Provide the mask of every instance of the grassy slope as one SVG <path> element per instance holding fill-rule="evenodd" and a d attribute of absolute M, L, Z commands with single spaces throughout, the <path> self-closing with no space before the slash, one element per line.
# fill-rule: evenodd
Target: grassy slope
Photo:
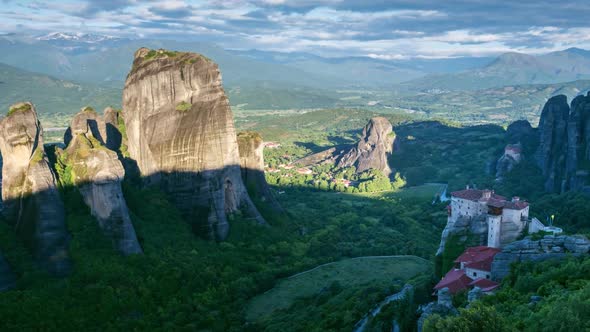
<path fill-rule="evenodd" d="M 101 110 L 108 106 L 118 106 L 121 102 L 121 90 L 101 87 L 89 84 L 81 84 L 58 79 L 45 75 L 29 72 L 6 65 L 0 63 L 0 110 L 6 110 L 9 105 L 21 101 L 30 101 L 35 104 L 44 127 L 62 127 L 68 125 L 72 115 L 78 112 L 81 107 L 91 105 L 97 110 Z"/>
<path fill-rule="evenodd" d="M 372 282 L 390 281 L 396 279 L 407 280 L 419 274 L 427 272 L 430 268 L 430 261 L 414 256 L 393 256 L 391 257 L 363 257 L 348 259 L 323 265 L 308 271 L 282 280 L 271 290 L 252 299 L 247 308 L 246 316 L 247 320 L 255 320 L 270 314 L 275 310 L 288 308 L 296 298 L 312 296 L 320 292 L 334 282 L 339 282 L 343 287 L 348 288 L 357 286 Z"/>

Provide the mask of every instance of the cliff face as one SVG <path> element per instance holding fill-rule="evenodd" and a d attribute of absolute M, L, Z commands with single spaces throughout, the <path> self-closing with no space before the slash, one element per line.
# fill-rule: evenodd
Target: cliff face
<path fill-rule="evenodd" d="M 552 98 L 547 102 L 543 110 L 539 124 L 540 139 L 537 154 L 537 161 L 545 178 L 545 190 L 552 192 L 564 192 L 569 190 L 584 191 L 590 191 L 590 96 L 577 96 L 569 107 L 565 96 L 561 95 Z"/>
<path fill-rule="evenodd" d="M 362 136 L 357 144 L 353 146 L 342 146 L 334 147 L 324 151 L 313 154 L 298 160 L 294 163 L 306 166 L 325 163 L 335 163 L 337 167 L 346 167 L 355 166 L 357 174 L 370 169 L 376 169 L 381 170 L 387 177 L 392 173 L 388 160 L 393 151 L 394 147 L 395 136 L 393 132 L 391 123 L 385 118 L 381 117 L 376 117 L 371 119 L 367 125 L 363 128 Z"/>
<path fill-rule="evenodd" d="M 563 179 L 563 171 L 565 164 L 565 158 L 567 138 L 567 128 L 569 112 L 569 108 L 566 96 L 560 95 L 549 99 L 543 108 L 538 128 L 540 133 L 539 147 L 537 161 L 545 178 L 545 191 L 559 191 L 561 187 Z"/>
<path fill-rule="evenodd" d="M 500 280 L 509 274 L 511 263 L 528 261 L 539 262 L 552 259 L 565 259 L 571 255 L 584 255 L 589 253 L 590 249 L 590 242 L 585 236 L 547 235 L 543 239 L 536 241 L 526 238 L 523 240 L 514 242 L 504 247 L 500 253 L 496 254 L 492 263 L 492 279 L 496 280 Z"/>
<path fill-rule="evenodd" d="M 128 74 L 123 95 L 123 115 L 126 127 L 130 157 L 137 161 L 140 172 L 148 184 L 158 185 L 161 189 L 170 194 L 171 199 L 193 226 L 196 232 L 218 239 L 224 239 L 227 235 L 229 227 L 227 215 L 235 212 L 240 208 L 260 223 L 265 223 L 248 196 L 240 175 L 240 161 L 233 119 L 228 100 L 221 85 L 221 75 L 217 65 L 199 54 L 149 50 L 142 48 L 136 52 L 132 70 Z"/>
<path fill-rule="evenodd" d="M 338 167 L 344 167 L 355 166 L 358 172 L 362 172 L 369 169 L 379 169 L 387 176 L 391 175 L 391 170 L 389 166 L 388 159 L 393 150 L 393 146 L 395 138 L 393 132 L 391 123 L 384 117 L 376 117 L 371 119 L 367 125 L 363 128 L 363 132 L 359 142 L 338 161 Z"/>
<path fill-rule="evenodd" d="M 276 211 L 282 211 L 281 207 L 272 193 L 264 175 L 264 159 L 263 152 L 264 146 L 262 137 L 257 132 L 240 132 L 237 137 L 240 157 L 240 161 L 242 178 L 250 194 L 266 203 Z"/>
<path fill-rule="evenodd" d="M 2 174 L 2 198 L 4 205 L 3 212 L 7 220 L 13 224 L 17 232 L 32 250 L 37 260 L 52 273 L 60 275 L 67 274 L 70 269 L 70 263 L 67 252 L 67 234 L 65 224 L 65 213 L 63 204 L 56 186 L 56 178 L 49 165 L 43 145 L 43 130 L 38 120 L 34 106 L 30 103 L 21 103 L 11 106 L 8 115 L 0 121 L 0 149 L 3 157 Z"/>
<path fill-rule="evenodd" d="M 70 177 L 73 185 L 77 186 L 92 214 L 97 220 L 104 233 L 111 238 L 115 248 L 124 254 L 133 254 L 143 252 L 138 242 L 136 235 L 122 191 L 121 184 L 125 173 L 122 165 L 118 158 L 117 153 L 109 149 L 95 137 L 94 124 L 98 121 L 104 123 L 101 117 L 92 111 L 95 116 L 89 116 L 90 110 L 84 109 L 73 118 L 71 128 L 72 138 L 65 151 L 60 156 L 60 161 L 71 167 Z"/>

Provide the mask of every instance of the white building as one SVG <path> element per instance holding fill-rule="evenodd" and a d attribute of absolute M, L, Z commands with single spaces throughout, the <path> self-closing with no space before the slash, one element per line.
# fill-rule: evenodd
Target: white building
<path fill-rule="evenodd" d="M 495 248 L 499 248 L 505 244 L 515 241 L 526 227 L 529 215 L 529 204 L 516 197 L 509 201 L 504 197 L 496 194 L 490 190 L 465 189 L 467 190 L 458 191 L 451 193 L 451 203 L 449 208 L 448 225 L 453 225 L 460 218 L 467 218 L 472 219 L 485 215 L 487 224 L 488 231 L 487 246 Z"/>

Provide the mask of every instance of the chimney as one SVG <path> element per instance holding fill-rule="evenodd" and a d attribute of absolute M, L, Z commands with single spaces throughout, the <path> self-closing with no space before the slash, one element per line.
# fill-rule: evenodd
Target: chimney
<path fill-rule="evenodd" d="M 515 196 L 512 198 L 512 202 L 519 202 L 520 200 L 521 199 L 517 196 Z"/>
<path fill-rule="evenodd" d="M 470 188 L 470 186 L 468 185 L 466 185 L 466 190 L 469 190 Z"/>
<path fill-rule="evenodd" d="M 491 198 L 492 191 L 488 190 L 484 190 L 482 194 L 482 198 L 486 200 Z"/>

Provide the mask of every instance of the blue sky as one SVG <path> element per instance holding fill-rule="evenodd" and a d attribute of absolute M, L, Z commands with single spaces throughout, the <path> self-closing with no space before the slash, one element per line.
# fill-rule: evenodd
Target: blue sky
<path fill-rule="evenodd" d="M 0 0 L 0 32 L 28 32 L 39 34 L 56 31 L 94 33 L 137 38 L 171 38 L 179 40 L 197 40 L 214 42 L 225 48 L 308 52 L 326 56 L 367 56 L 384 59 L 431 58 L 466 56 L 488 56 L 510 51 L 530 53 L 541 53 L 573 47 L 590 48 L 590 1 L 498 1 L 414 0 L 394 1 L 372 0 L 357 1 L 343 0 L 297 1 L 273 0 L 165 1 L 156 0 L 140 1 L 136 0 L 32 1 Z"/>

